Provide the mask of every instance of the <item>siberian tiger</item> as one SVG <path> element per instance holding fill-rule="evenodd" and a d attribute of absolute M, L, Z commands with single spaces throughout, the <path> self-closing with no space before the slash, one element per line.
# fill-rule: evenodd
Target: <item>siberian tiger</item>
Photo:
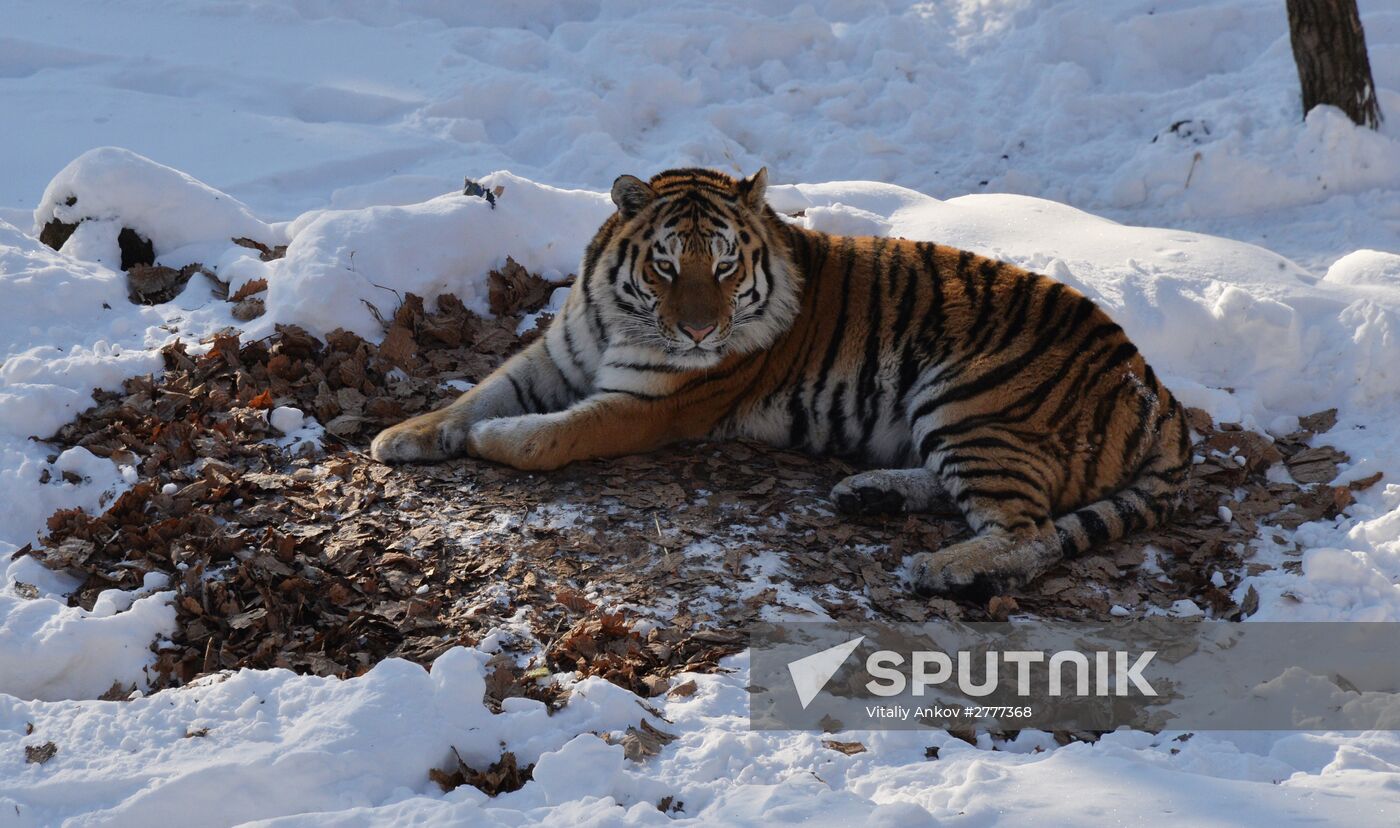
<path fill-rule="evenodd" d="M 1179 502 L 1190 464 L 1189 433 L 1182 409 L 1117 324 L 1074 288 L 1011 265 L 943 245 L 877 237 L 835 237 L 784 221 L 765 201 L 766 169 L 742 181 L 705 169 L 678 169 L 651 178 L 619 177 L 610 191 L 617 209 L 588 246 L 564 310 L 541 337 L 452 404 L 383 431 L 371 451 L 380 462 L 436 460 L 464 454 L 530 470 L 554 469 L 575 460 L 647 452 L 677 440 L 742 437 L 816 453 L 847 456 L 880 468 L 852 475 L 834 486 L 831 497 L 842 511 L 924 510 L 955 505 L 975 533 L 967 540 L 916 555 L 910 572 L 917 591 L 986 596 L 1022 586 L 1061 558 L 1166 520 Z"/>

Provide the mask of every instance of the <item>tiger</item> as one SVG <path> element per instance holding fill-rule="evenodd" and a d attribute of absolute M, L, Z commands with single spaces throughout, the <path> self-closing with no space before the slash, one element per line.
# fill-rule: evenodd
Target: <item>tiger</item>
<path fill-rule="evenodd" d="M 381 462 L 438 461 L 463 454 L 525 470 L 551 470 L 579 460 L 650 452 L 675 441 L 745 439 L 815 454 L 848 458 L 866 468 L 837 482 L 829 497 L 841 513 L 952 511 L 967 520 L 970 538 L 912 556 L 907 577 L 916 593 L 987 598 L 1023 587 L 1062 559 L 1167 521 L 1182 499 L 1192 456 L 1184 411 L 1119 325 L 1083 293 L 1049 277 L 955 247 L 906 239 L 828 235 L 781 216 L 766 202 L 767 168 L 742 179 L 705 168 L 662 171 L 647 181 L 624 174 L 610 188 L 614 211 L 589 243 L 564 307 L 541 336 L 448 406 L 388 428 L 372 440 L 371 456 Z"/>

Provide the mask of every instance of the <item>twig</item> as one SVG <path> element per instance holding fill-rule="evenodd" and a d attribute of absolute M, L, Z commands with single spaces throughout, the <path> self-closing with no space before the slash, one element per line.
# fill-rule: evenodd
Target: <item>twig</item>
<path fill-rule="evenodd" d="M 663 568 L 670 570 L 669 555 L 669 550 L 664 541 L 664 536 L 657 516 L 654 512 L 653 517 L 654 523 L 658 536 L 658 545 L 663 549 Z"/>
<path fill-rule="evenodd" d="M 1184 185 L 1184 189 L 1189 188 L 1197 163 L 1202 160 L 1202 156 L 1201 152 L 1197 151 L 1193 155 L 1192 162 Z"/>

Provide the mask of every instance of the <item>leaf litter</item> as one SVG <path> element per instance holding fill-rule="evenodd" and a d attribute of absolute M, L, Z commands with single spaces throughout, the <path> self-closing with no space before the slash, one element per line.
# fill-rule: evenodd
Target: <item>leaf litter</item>
<path fill-rule="evenodd" d="M 503 750 L 501 758 L 484 769 L 479 771 L 467 765 L 454 746 L 452 750 L 453 760 L 451 769 L 431 768 L 428 776 L 445 792 L 449 792 L 464 784 L 470 785 L 491 796 L 518 790 L 532 779 L 533 765 L 519 766 L 515 753 Z"/>

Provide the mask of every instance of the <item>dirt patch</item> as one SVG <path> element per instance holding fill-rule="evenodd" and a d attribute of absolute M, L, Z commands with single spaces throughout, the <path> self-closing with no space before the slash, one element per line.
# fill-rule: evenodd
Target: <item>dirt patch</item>
<path fill-rule="evenodd" d="M 121 393 L 98 393 L 95 405 L 51 439 L 59 447 L 78 446 L 137 468 L 141 480 L 97 516 L 70 509 L 51 516 L 44 540 L 19 552 L 85 579 L 70 603 L 90 608 L 103 588 L 137 589 L 148 572 L 164 573 L 176 594 L 177 630 L 158 651 L 156 687 L 173 686 L 222 669 L 281 667 L 322 675 L 353 676 L 392 655 L 426 664 L 457 643 L 500 645 L 488 679 L 488 704 L 521 694 L 560 704 L 560 690 L 546 678 L 558 670 L 598 675 L 648 697 L 666 692 L 678 672 L 715 669 L 720 658 L 741 648 L 746 624 L 781 617 L 1000 620 L 1015 614 L 1078 620 L 1181 611 L 1184 599 L 1220 618 L 1240 618 L 1254 609 L 1231 600 L 1241 569 L 1247 572 L 1258 529 L 1332 516 L 1351 502 L 1352 488 L 1330 486 L 1341 454 L 1313 443 L 1313 430 L 1331 427 L 1325 412 L 1306 421 L 1308 428 L 1274 441 L 1192 411 L 1198 460 L 1184 513 L 1176 522 L 1060 565 L 1025 589 L 983 605 L 909 594 L 901 570 L 908 555 L 966 537 L 963 521 L 933 514 L 852 518 L 835 514 L 825 494 L 852 466 L 744 442 L 687 444 L 646 456 L 579 463 L 554 473 L 530 474 L 471 460 L 394 469 L 371 461 L 362 451 L 379 428 L 450 401 L 464 382 L 478 382 L 533 335 L 516 337 L 517 316 L 482 320 L 449 295 L 428 312 L 422 299 L 408 296 L 378 346 L 343 330 L 319 340 L 288 326 L 267 340 L 243 342 L 234 334 L 215 336 L 198 356 L 179 344 L 165 349 L 166 373 L 129 380 Z M 283 448 L 266 414 L 283 405 L 295 406 L 326 425 L 322 445 Z M 553 287 L 516 268 L 496 276 L 518 315 L 539 306 Z M 1277 482 L 1284 466 L 1315 483 Z"/>
<path fill-rule="evenodd" d="M 54 218 L 47 222 L 41 230 L 39 237 L 40 242 L 56 250 L 60 250 L 76 230 L 78 223 L 66 223 Z"/>

